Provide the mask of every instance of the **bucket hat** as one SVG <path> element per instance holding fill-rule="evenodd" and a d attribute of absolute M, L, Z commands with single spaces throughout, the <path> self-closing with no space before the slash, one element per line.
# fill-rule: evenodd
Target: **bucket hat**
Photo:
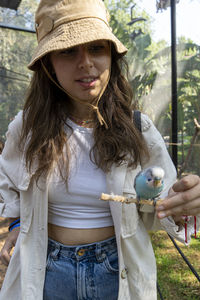
<path fill-rule="evenodd" d="M 102 39 L 111 41 L 114 45 L 115 49 L 119 56 L 123 56 L 127 51 L 126 47 L 122 44 L 112 32 L 112 30 L 109 24 L 109 15 L 102 0 L 41 0 L 35 15 L 35 22 L 38 44 L 35 50 L 31 61 L 27 67 L 31 70 L 35 70 L 38 60 L 40 59 L 48 53 L 52 51 L 70 48 L 82 44 Z"/>

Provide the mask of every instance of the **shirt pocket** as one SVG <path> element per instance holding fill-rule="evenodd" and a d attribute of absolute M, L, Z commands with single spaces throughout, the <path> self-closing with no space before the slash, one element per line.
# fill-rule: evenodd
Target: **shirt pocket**
<path fill-rule="evenodd" d="M 122 223 L 121 232 L 122 238 L 127 238 L 132 236 L 136 233 L 139 219 L 138 211 L 137 210 L 136 204 L 132 203 L 128 204 L 124 203 L 122 205 Z"/>

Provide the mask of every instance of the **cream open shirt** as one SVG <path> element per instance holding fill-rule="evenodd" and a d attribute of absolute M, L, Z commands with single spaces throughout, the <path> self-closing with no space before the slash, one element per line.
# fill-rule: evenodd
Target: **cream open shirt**
<path fill-rule="evenodd" d="M 48 183 L 43 180 L 38 181 L 40 188 L 37 187 L 35 182 L 27 172 L 25 167 L 24 154 L 19 152 L 17 145 L 21 129 L 22 121 L 22 112 L 20 112 L 9 126 L 7 134 L 7 139 L 4 150 L 0 159 L 0 215 L 4 217 L 18 217 L 20 214 L 21 222 L 21 231 L 5 277 L 4 283 L 0 295 L 0 300 L 43 300 L 43 287 L 45 275 L 47 243 L 48 189 Z M 156 292 L 156 266 L 155 259 L 150 240 L 147 230 L 165 229 L 173 236 L 178 238 L 179 240 L 184 241 L 184 230 L 177 232 L 177 227 L 169 217 L 160 222 L 155 216 L 153 211 L 143 205 L 139 214 L 134 204 L 123 204 L 110 201 L 110 206 L 115 228 L 118 247 L 119 259 L 119 276 L 120 282 L 118 300 L 153 300 L 157 299 Z M 142 115 L 142 131 L 148 145 L 151 157 L 150 161 L 144 167 L 155 165 L 160 166 L 165 170 L 165 189 L 162 196 L 166 196 L 167 192 L 176 179 L 176 172 L 166 149 L 163 139 L 150 120 L 147 116 Z M 107 176 L 107 192 L 122 195 L 122 194 L 135 196 L 135 192 L 133 184 L 135 176 L 141 168 L 140 166 L 133 170 L 128 169 L 126 162 L 119 167 L 113 166 L 111 171 Z M 192 225 L 190 223 L 188 232 L 190 233 L 192 229 Z"/>

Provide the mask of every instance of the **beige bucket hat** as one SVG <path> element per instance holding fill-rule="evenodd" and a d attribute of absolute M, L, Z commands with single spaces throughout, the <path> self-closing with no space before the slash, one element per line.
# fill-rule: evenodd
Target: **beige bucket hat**
<path fill-rule="evenodd" d="M 117 53 L 122 56 L 127 52 L 127 48 L 115 37 L 109 24 L 109 15 L 102 0 L 41 0 L 36 12 L 35 21 L 38 45 L 34 52 L 32 59 L 28 66 L 29 69 L 34 70 L 36 67 L 36 62 L 48 53 L 52 51 L 70 48 L 80 44 L 87 43 L 92 41 L 105 39 L 113 42 Z"/>

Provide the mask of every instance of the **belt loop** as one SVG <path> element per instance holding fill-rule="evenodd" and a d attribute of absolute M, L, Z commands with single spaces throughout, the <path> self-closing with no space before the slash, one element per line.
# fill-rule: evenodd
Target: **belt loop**
<path fill-rule="evenodd" d="M 103 262 L 106 256 L 105 252 L 104 254 L 103 252 L 101 243 L 97 243 L 96 246 L 96 251 L 95 249 L 96 253 L 96 258 L 99 262 Z"/>
<path fill-rule="evenodd" d="M 97 241 L 96 246 L 95 252 L 96 256 L 96 257 L 98 261 L 101 261 L 101 246 Z"/>
<path fill-rule="evenodd" d="M 51 256 L 54 260 L 58 259 L 58 255 L 60 251 L 60 245 L 56 243 L 54 243 L 55 248 L 54 249 L 51 253 Z"/>

